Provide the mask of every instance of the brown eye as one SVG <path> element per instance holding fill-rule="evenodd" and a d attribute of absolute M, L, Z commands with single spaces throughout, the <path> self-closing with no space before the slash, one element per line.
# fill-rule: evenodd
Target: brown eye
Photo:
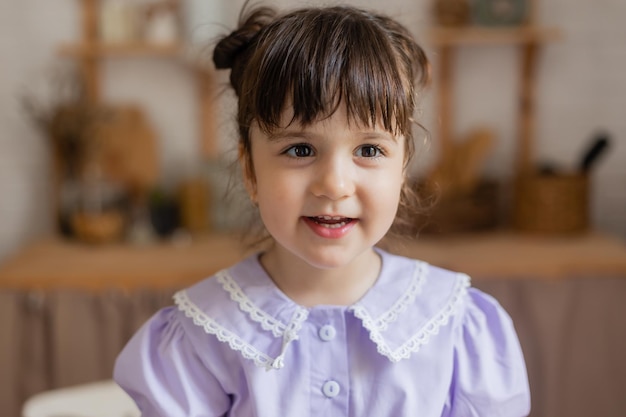
<path fill-rule="evenodd" d="M 285 152 L 286 155 L 297 158 L 302 158 L 309 157 L 313 155 L 313 151 L 310 145 L 303 144 L 300 144 L 289 147 Z"/>
<path fill-rule="evenodd" d="M 382 156 L 382 152 L 380 148 L 374 145 L 366 145 L 362 146 L 358 149 L 357 154 L 360 157 L 369 158 L 373 158 L 377 157 Z"/>

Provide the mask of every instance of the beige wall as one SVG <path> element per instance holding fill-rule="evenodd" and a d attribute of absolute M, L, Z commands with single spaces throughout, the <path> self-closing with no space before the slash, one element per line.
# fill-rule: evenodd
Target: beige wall
<path fill-rule="evenodd" d="M 626 3 L 621 0 L 605 0 L 594 2 L 582 0 L 538 0 L 538 22 L 563 29 L 565 39 L 542 49 L 538 70 L 537 119 L 537 157 L 567 166 L 573 166 L 586 143 L 598 129 L 604 129 L 613 135 L 613 148 L 594 173 L 592 200 L 594 226 L 604 231 L 618 233 L 626 239 L 626 48 L 623 41 L 626 37 Z M 49 168 L 45 143 L 21 112 L 18 96 L 27 89 L 45 98 L 47 74 L 59 62 L 54 50 L 59 44 L 79 37 L 78 0 L 0 0 L 0 260 L 24 243 L 51 230 L 48 178 Z M 109 60 L 105 66 L 104 93 L 112 101 L 139 101 L 148 111 L 151 120 L 159 132 L 163 181 L 172 183 L 185 174 L 185 170 L 198 162 L 193 78 L 180 63 L 156 59 Z M 506 177 L 510 176 L 514 153 L 517 58 L 515 51 L 508 47 L 474 47 L 461 50 L 456 65 L 457 84 L 455 109 L 458 119 L 454 129 L 460 136 L 475 124 L 488 124 L 498 133 L 498 145 L 488 163 L 489 172 Z M 187 4 L 196 5 L 200 13 L 191 13 L 194 25 L 202 23 L 205 13 L 207 25 L 190 33 L 196 44 L 222 29 L 215 22 L 223 21 L 226 26 L 233 26 L 242 0 L 186 0 Z M 379 9 L 396 17 L 413 29 L 418 37 L 430 19 L 428 0 L 348 0 L 344 2 Z M 230 148 L 234 135 L 232 103 L 227 96 L 222 99 L 226 107 L 218 119 L 223 148 Z M 424 121 L 429 129 L 436 132 L 432 95 L 424 101 Z M 316 2 L 275 0 L 269 4 L 292 6 Z"/>

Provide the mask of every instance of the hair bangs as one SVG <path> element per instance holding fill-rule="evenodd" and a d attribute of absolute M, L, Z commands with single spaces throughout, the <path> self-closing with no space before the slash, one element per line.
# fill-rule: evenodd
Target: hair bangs
<path fill-rule="evenodd" d="M 255 81 L 247 91 L 253 95 L 251 114 L 262 130 L 271 131 L 279 127 L 284 110 L 290 107 L 293 111 L 293 121 L 306 125 L 331 116 L 341 104 L 345 106 L 349 121 L 365 126 L 379 126 L 395 135 L 410 136 L 410 122 L 414 107 L 413 84 L 409 77 L 411 73 L 396 56 L 388 33 L 381 27 L 346 14 L 344 9 L 341 13 L 320 15 L 308 20 L 308 25 L 282 25 L 278 27 L 269 27 L 257 47 L 265 50 Z M 276 42 L 275 39 L 288 39 L 288 42 Z"/>

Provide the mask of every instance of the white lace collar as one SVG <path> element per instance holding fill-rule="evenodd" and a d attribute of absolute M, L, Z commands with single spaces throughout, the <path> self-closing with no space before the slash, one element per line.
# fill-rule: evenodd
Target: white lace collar
<path fill-rule="evenodd" d="M 190 288 L 176 293 L 174 299 L 179 309 L 197 325 L 261 367 L 268 369 L 281 369 L 284 365 L 284 357 L 291 342 L 298 339 L 300 330 L 311 310 L 295 304 L 275 286 L 258 261 L 258 255 L 254 255 L 228 269 L 218 272 L 214 278 L 202 281 Z M 456 312 L 469 286 L 469 277 L 433 267 L 423 262 L 393 255 L 379 250 L 383 263 L 381 273 L 376 283 L 361 300 L 349 307 L 342 307 L 359 319 L 380 353 L 393 362 L 397 362 L 420 350 Z M 260 331 L 265 333 L 270 343 L 260 343 L 258 337 L 251 334 Z M 249 325 L 250 321 L 256 325 L 256 330 Z M 240 320 L 241 315 L 247 316 L 247 320 Z"/>

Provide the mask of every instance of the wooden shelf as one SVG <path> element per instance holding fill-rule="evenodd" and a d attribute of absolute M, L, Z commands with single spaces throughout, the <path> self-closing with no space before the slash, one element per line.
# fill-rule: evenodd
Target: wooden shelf
<path fill-rule="evenodd" d="M 81 43 L 62 45 L 59 51 L 61 55 L 70 57 L 81 58 L 114 57 L 164 57 L 168 58 L 181 56 L 183 51 L 183 45 L 179 43 L 167 44 L 162 45 L 140 42 L 113 44 L 93 43 L 86 42 Z"/>
<path fill-rule="evenodd" d="M 100 0 L 80 0 L 82 36 L 78 41 L 61 45 L 58 50 L 58 54 L 77 61 L 85 87 L 87 99 L 96 105 L 102 101 L 101 91 L 101 67 L 102 61 L 112 58 L 160 58 L 173 60 L 186 64 L 187 69 L 193 73 L 198 85 L 198 120 L 200 127 L 200 142 L 202 151 L 205 157 L 217 158 L 218 152 L 215 137 L 213 114 L 214 98 L 213 93 L 214 89 L 212 72 L 185 56 L 186 46 L 183 41 L 174 42 L 170 44 L 156 44 L 143 41 L 116 43 L 105 43 L 99 37 L 99 8 Z"/>
<path fill-rule="evenodd" d="M 164 242 L 139 247 L 118 243 L 100 246 L 85 245 L 74 241 L 51 239 L 34 242 L 0 266 L 0 288 L 16 290 L 56 290 L 65 289 L 103 291 L 113 288 L 131 290 L 184 287 L 229 266 L 260 249 L 247 247 L 235 234 L 197 235 L 190 243 L 176 244 Z M 591 232 L 574 236 L 557 236 L 520 234 L 509 231 L 499 231 L 492 233 L 452 235 L 446 237 L 426 236 L 410 240 L 388 241 L 394 253 L 419 259 L 446 268 L 467 273 L 476 278 L 491 279 L 521 279 L 564 280 L 577 277 L 626 277 L 626 245 L 618 238 Z"/>
<path fill-rule="evenodd" d="M 449 179 L 454 175 L 455 143 L 452 137 L 454 118 L 452 102 L 454 78 L 452 67 L 456 50 L 463 47 L 475 46 L 503 45 L 517 47 L 522 55 L 519 63 L 520 73 L 518 115 L 518 145 L 515 177 L 532 171 L 533 163 L 535 112 L 534 100 L 535 96 L 535 70 L 539 48 L 545 43 L 562 39 L 562 32 L 556 28 L 541 27 L 530 23 L 525 25 L 512 27 L 481 27 L 477 26 L 455 27 L 434 26 L 425 32 L 425 38 L 438 50 L 437 54 L 439 62 L 436 79 L 438 85 L 439 129 L 439 140 L 442 149 L 437 173 Z"/>
<path fill-rule="evenodd" d="M 502 44 L 506 45 L 517 44 L 544 43 L 561 39 L 562 35 L 559 29 L 533 26 L 520 26 L 518 27 L 436 27 L 430 29 L 426 32 L 426 36 L 429 41 L 436 46 L 475 45 L 495 45 Z"/>

